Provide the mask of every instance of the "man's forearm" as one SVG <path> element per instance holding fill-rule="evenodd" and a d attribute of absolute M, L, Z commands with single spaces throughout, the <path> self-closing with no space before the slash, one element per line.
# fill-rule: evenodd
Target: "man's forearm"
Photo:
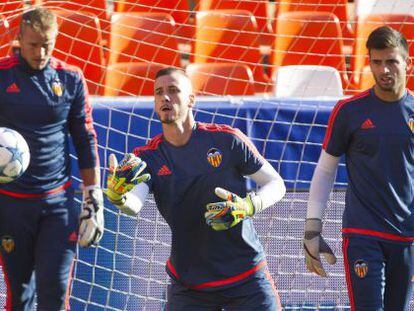
<path fill-rule="evenodd" d="M 307 218 L 315 218 L 322 219 L 332 187 L 333 186 L 336 173 L 340 158 L 339 157 L 335 157 L 322 150 L 320 158 L 314 172 L 310 188 L 307 211 Z"/>
<path fill-rule="evenodd" d="M 93 185 L 100 185 L 100 170 L 97 166 L 96 168 L 80 169 L 80 175 L 82 179 L 83 183 L 85 187 Z"/>
<path fill-rule="evenodd" d="M 253 179 L 259 187 L 259 189 L 256 193 L 254 200 L 260 199 L 260 204 L 254 204 L 256 208 L 255 213 L 257 213 L 273 205 L 277 202 L 281 200 L 285 194 L 286 188 L 283 180 L 281 177 L 271 165 L 270 163 L 266 162 L 259 171 L 249 176 L 249 177 Z"/>

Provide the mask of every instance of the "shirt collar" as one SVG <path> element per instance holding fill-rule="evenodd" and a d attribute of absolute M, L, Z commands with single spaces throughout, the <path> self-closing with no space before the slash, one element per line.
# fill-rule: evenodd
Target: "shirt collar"
<path fill-rule="evenodd" d="M 51 57 L 48 61 L 48 62 L 44 68 L 40 70 L 35 69 L 31 68 L 25 59 L 19 54 L 18 56 L 19 60 L 20 67 L 26 72 L 30 74 L 35 74 L 40 73 L 46 70 L 50 67 L 50 65 Z"/>

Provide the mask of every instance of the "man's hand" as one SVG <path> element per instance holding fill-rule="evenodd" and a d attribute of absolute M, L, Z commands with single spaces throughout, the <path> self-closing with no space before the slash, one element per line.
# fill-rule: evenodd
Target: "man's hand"
<path fill-rule="evenodd" d="M 336 258 L 332 250 L 325 241 L 321 235 L 322 229 L 322 223 L 321 219 L 315 218 L 306 219 L 305 226 L 305 232 L 303 242 L 305 253 L 306 264 L 307 268 L 310 272 L 314 272 L 321 276 L 326 277 L 327 275 L 323 267 L 321 262 L 320 253 L 322 253 L 328 263 L 332 265 L 336 263 Z"/>
<path fill-rule="evenodd" d="M 233 227 L 246 218 L 253 216 L 255 209 L 251 193 L 244 199 L 229 191 L 218 187 L 214 189 L 216 195 L 225 201 L 210 203 L 206 205 L 207 211 L 205 214 L 206 223 L 216 231 L 225 230 Z"/>
<path fill-rule="evenodd" d="M 80 215 L 79 238 L 79 244 L 83 247 L 87 247 L 93 245 L 97 245 L 101 239 L 103 235 L 104 227 L 104 212 L 103 197 L 102 190 L 97 186 L 91 189 L 86 188 L 83 193 L 82 210 Z"/>
<path fill-rule="evenodd" d="M 146 163 L 132 153 L 127 153 L 122 161 L 118 165 L 116 157 L 113 153 L 109 157 L 109 174 L 107 180 L 107 189 L 105 193 L 111 202 L 116 205 L 123 205 L 125 202 L 125 194 L 133 189 L 137 184 L 148 181 L 151 177 L 150 174 L 142 174 L 146 167 Z"/>

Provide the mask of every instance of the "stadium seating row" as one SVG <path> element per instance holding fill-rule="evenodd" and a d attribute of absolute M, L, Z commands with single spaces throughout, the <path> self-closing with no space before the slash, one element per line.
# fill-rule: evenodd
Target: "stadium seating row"
<path fill-rule="evenodd" d="M 281 1 L 253 0 L 236 1 L 232 0 L 178 0 L 174 1 L 166 0 L 117 0 L 113 1 L 103 0 L 74 0 L 70 1 L 54 0 L 30 0 L 30 4 L 46 5 L 74 11 L 84 11 L 96 14 L 103 24 L 109 21 L 110 11 L 119 12 L 159 12 L 171 14 L 178 25 L 184 26 L 194 25 L 194 20 L 192 12 L 217 9 L 233 9 L 246 10 L 252 13 L 257 20 L 259 33 L 265 34 L 273 34 L 275 30 L 275 21 L 278 15 L 288 12 L 299 11 L 308 11 L 329 12 L 335 14 L 340 21 L 342 33 L 345 38 L 353 38 L 353 33 L 350 15 L 362 16 L 367 14 L 396 13 L 406 13 L 413 12 L 414 8 L 410 1 L 386 0 L 355 0 L 354 12 L 349 12 L 348 0 L 285 0 Z M 0 4 L 0 12 L 7 16 L 21 9 L 26 0 L 15 0 L 11 1 L 3 0 Z M 109 10 L 108 3 L 113 3 L 113 10 Z M 189 33 L 194 32 L 189 29 Z"/>
<path fill-rule="evenodd" d="M 141 0 L 137 1 L 114 1 L 114 12 L 108 20 L 106 0 L 87 0 L 65 1 L 42 0 L 41 4 L 49 6 L 56 11 L 59 17 L 60 32 L 55 51 L 55 56 L 82 68 L 88 81 L 91 94 L 100 95 L 146 95 L 152 92 L 151 81 L 153 70 L 161 66 L 183 66 L 183 50 L 178 47 L 185 42 L 190 45 L 190 65 L 187 71 L 191 74 L 201 93 L 208 94 L 248 95 L 273 91 L 279 67 L 294 65 L 315 65 L 332 67 L 339 72 L 343 89 L 348 93 L 370 86 L 373 82 L 369 70 L 365 41 L 371 30 L 385 23 L 401 31 L 410 42 L 410 54 L 414 56 L 414 14 L 366 14 L 359 17 L 354 31 L 348 21 L 347 0 L 305 0 L 285 1 L 278 3 L 278 17 L 273 24 L 267 17 L 266 1 L 200 1 L 195 7 L 201 10 L 193 17 L 186 1 Z M 7 18 L 0 26 L 4 35 L 0 35 L 0 56 L 10 52 L 8 44 L 16 33 L 16 18 Z M 19 13 L 19 7 L 11 7 L 0 2 L 1 13 L 7 15 Z M 145 83 L 130 88 L 122 84 L 129 85 L 131 80 L 140 80 L 143 74 Z M 353 54 L 349 56 L 343 50 L 347 43 L 352 42 Z M 264 55 L 261 48 L 265 44 L 271 44 L 270 54 Z M 217 79 L 226 80 L 220 83 L 221 90 L 215 88 Z M 408 86 L 414 89 L 414 79 L 410 78 Z M 34 4 L 40 4 L 40 0 L 36 0 Z M 12 1 L 16 6 L 19 1 Z"/>
<path fill-rule="evenodd" d="M 338 71 L 334 67 L 322 66 L 299 65 L 297 66 L 284 66 L 279 68 L 275 75 L 274 82 L 273 95 L 277 97 L 296 97 L 300 98 L 321 96 L 328 97 L 339 97 L 343 96 L 342 82 Z M 255 95 L 254 81 L 252 71 L 247 65 L 230 63 L 210 63 L 200 64 L 192 63 L 187 66 L 186 71 L 193 83 L 194 91 L 199 95 Z M 149 96 L 153 95 L 154 82 L 153 78 L 162 65 L 143 62 L 139 63 L 118 63 L 108 66 L 104 96 L 127 96 L 136 95 Z"/>

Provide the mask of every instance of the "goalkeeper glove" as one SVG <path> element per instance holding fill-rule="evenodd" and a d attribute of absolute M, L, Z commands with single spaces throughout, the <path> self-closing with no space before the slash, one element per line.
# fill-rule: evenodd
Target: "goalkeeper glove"
<path fill-rule="evenodd" d="M 80 246 L 85 247 L 98 244 L 102 237 L 104 229 L 104 213 L 103 196 L 102 191 L 97 185 L 92 187 L 86 187 L 83 194 L 82 209 L 80 215 L 79 238 L 79 242 Z"/>
<path fill-rule="evenodd" d="M 107 189 L 105 192 L 110 202 L 121 207 L 125 202 L 125 194 L 133 189 L 135 185 L 147 181 L 151 178 L 150 174 L 141 174 L 148 165 L 138 157 L 131 153 L 127 153 L 118 165 L 115 154 L 111 154 L 109 158 L 109 174 L 107 180 Z"/>
<path fill-rule="evenodd" d="M 226 201 L 210 203 L 206 206 L 207 211 L 205 214 L 206 223 L 217 231 L 226 230 L 235 226 L 243 220 L 254 215 L 257 204 L 261 204 L 260 198 L 253 193 L 249 193 L 246 198 L 242 198 L 237 195 L 222 188 L 217 187 L 215 190 L 216 195 Z"/>
<path fill-rule="evenodd" d="M 315 218 L 306 219 L 305 226 L 305 232 L 303 242 L 305 253 L 306 264 L 307 268 L 310 272 L 314 272 L 321 276 L 326 277 L 327 275 L 323 267 L 321 262 L 320 253 L 322 253 L 328 263 L 332 265 L 335 264 L 337 259 L 332 250 L 328 245 L 323 238 L 321 234 L 322 230 L 322 223 L 321 219 Z"/>

